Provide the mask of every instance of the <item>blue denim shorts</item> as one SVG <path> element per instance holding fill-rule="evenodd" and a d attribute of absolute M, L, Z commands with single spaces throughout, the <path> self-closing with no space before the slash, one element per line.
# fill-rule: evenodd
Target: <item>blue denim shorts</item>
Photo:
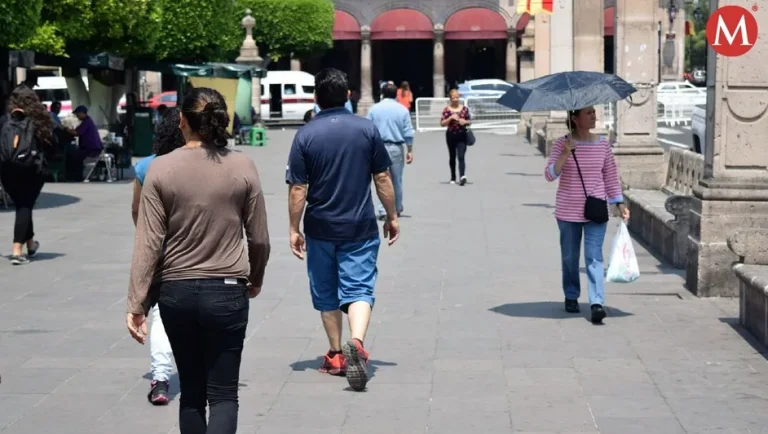
<path fill-rule="evenodd" d="M 361 242 L 344 242 L 324 241 L 306 237 L 306 258 L 312 302 L 315 309 L 322 312 L 333 311 L 339 309 L 346 313 L 349 305 L 354 302 L 363 301 L 369 303 L 373 307 L 375 301 L 374 290 L 377 277 L 377 259 L 380 245 L 380 241 L 378 236 Z"/>

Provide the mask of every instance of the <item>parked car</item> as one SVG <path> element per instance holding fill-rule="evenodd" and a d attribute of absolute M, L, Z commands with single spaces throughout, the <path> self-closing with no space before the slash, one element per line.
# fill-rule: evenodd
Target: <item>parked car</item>
<path fill-rule="evenodd" d="M 512 84 L 500 79 L 479 79 L 477 80 L 470 80 L 463 83 L 459 84 L 458 89 L 459 93 L 462 98 L 473 97 L 500 97 L 514 86 Z"/>
<path fill-rule="evenodd" d="M 706 104 L 702 105 L 698 105 L 693 109 L 691 121 L 692 141 L 692 151 L 702 154 L 705 152 L 706 136 Z"/>

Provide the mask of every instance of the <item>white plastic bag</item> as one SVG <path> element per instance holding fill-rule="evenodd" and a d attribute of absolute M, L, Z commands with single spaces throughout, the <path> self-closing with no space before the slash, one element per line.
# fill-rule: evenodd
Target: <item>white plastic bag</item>
<path fill-rule="evenodd" d="M 622 219 L 619 223 L 618 229 L 614 237 L 609 264 L 606 276 L 606 282 L 628 283 L 637 280 L 640 276 L 639 266 L 630 235 L 626 224 Z"/>

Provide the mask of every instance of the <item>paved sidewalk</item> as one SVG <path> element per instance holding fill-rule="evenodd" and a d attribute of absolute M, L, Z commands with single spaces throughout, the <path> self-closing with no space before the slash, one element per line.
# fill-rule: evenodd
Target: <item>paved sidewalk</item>
<path fill-rule="evenodd" d="M 664 434 L 691 433 L 768 433 L 768 362 L 737 325 L 738 301 L 695 299 L 682 286 L 681 273 L 663 266 L 637 244 L 643 276 L 636 283 L 607 285 L 609 315 L 604 326 L 592 326 L 586 319 L 586 290 L 582 298 L 584 315 L 568 316 L 562 310 L 557 229 L 552 215 L 555 187 L 543 179 L 544 159 L 518 137 L 478 132 L 478 144 L 467 153 L 469 186 L 448 186 L 447 152 L 440 132 L 418 135 L 414 165 L 407 168 L 402 240 L 393 247 L 382 247 L 377 303 L 366 344 L 373 356 L 373 378 L 366 393 L 349 392 L 344 379 L 324 376 L 314 371 L 328 346 L 317 315 L 311 308 L 304 265 L 292 257 L 287 245 L 287 192 L 283 178 L 292 131 L 275 131 L 267 148 L 243 148 L 259 166 L 267 198 L 273 249 L 263 294 L 254 301 L 242 370 L 240 434 L 430 433 L 447 434 L 543 433 Z M 0 431 L 7 434 L 176 433 L 178 397 L 166 408 L 152 408 L 146 401 L 149 350 L 131 341 L 124 325 L 125 296 L 133 237 L 130 210 L 131 185 L 127 183 L 47 184 L 34 220 L 42 243 L 41 258 L 25 268 L 0 262 Z M 7 256 L 14 213 L 0 209 L 1 253 Z"/>

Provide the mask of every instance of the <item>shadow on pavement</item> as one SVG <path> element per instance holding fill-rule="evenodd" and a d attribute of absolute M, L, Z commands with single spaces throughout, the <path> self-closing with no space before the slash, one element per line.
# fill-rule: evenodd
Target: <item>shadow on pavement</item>
<path fill-rule="evenodd" d="M 533 207 L 550 209 L 554 209 L 555 205 L 550 204 L 546 203 L 525 203 L 521 205 L 527 207 Z"/>
<path fill-rule="evenodd" d="M 564 310 L 564 306 L 563 302 L 549 301 L 541 302 L 510 303 L 491 308 L 490 311 L 512 317 L 525 318 L 575 319 L 583 319 L 585 315 L 589 315 L 590 309 L 588 303 L 580 303 L 581 313 L 575 314 L 568 313 Z M 614 307 L 605 306 L 609 318 L 614 317 L 614 318 L 632 316 L 633 314 Z"/>
<path fill-rule="evenodd" d="M 537 173 L 532 173 L 512 172 L 505 172 L 506 175 L 514 176 L 533 177 L 543 177 L 543 174 Z"/>
<path fill-rule="evenodd" d="M 42 192 L 37 201 L 34 209 L 45 209 L 62 207 L 74 204 L 82 200 L 78 197 L 65 194 Z M 7 209 L 0 204 L 0 212 L 15 212 L 15 206 L 10 202 Z"/>
<path fill-rule="evenodd" d="M 754 350 L 768 360 L 768 348 L 761 344 L 759 340 L 750 332 L 740 324 L 738 318 L 720 318 L 719 320 L 723 323 L 727 324 L 733 328 L 746 342 L 750 344 Z"/>
<path fill-rule="evenodd" d="M 293 363 L 289 365 L 293 371 L 317 371 L 323 362 L 323 356 L 320 356 L 314 359 L 299 361 Z M 397 363 L 374 360 L 369 360 L 369 379 L 373 379 L 377 370 L 381 367 L 397 366 Z"/>

